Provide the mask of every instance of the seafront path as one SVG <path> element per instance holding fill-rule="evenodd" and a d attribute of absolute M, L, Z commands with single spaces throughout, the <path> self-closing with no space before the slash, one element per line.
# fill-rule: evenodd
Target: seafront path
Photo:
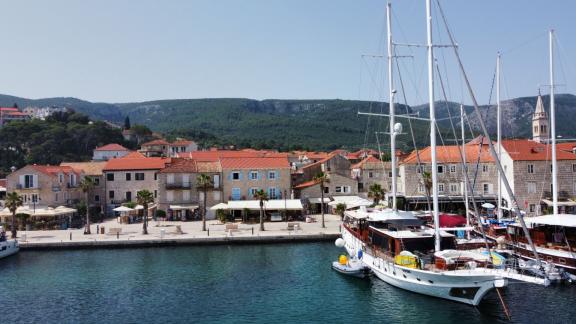
<path fill-rule="evenodd" d="M 321 228 L 321 215 L 313 215 L 317 222 L 265 222 L 265 231 L 259 231 L 259 223 L 229 223 L 223 224 L 215 219 L 207 221 L 207 231 L 202 231 L 202 221 L 183 222 L 177 221 L 149 221 L 147 235 L 142 234 L 142 223 L 128 224 L 121 224 L 115 219 L 90 225 L 92 234 L 87 235 L 83 234 L 83 229 L 32 231 L 18 231 L 18 239 L 22 249 L 107 248 L 138 247 L 172 245 L 244 244 L 273 243 L 303 241 L 322 241 L 333 240 L 338 237 L 341 224 L 340 216 L 328 214 L 325 217 L 326 228 Z M 105 234 L 96 233 L 97 225 L 100 230 L 104 226 Z"/>

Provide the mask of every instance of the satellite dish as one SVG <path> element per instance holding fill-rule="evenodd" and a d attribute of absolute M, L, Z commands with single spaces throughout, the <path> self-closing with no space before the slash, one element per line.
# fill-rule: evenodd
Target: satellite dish
<path fill-rule="evenodd" d="M 394 126 L 394 131 L 397 135 L 398 134 L 402 133 L 403 128 L 401 123 L 396 123 Z"/>

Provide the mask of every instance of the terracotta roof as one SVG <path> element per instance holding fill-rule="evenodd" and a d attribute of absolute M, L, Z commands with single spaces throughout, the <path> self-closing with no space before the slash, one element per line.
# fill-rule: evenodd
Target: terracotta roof
<path fill-rule="evenodd" d="M 114 143 L 110 144 L 109 144 L 99 147 L 96 148 L 95 151 L 129 151 L 129 150 L 121 145 Z"/>
<path fill-rule="evenodd" d="M 324 152 L 318 152 L 300 151 L 293 151 L 289 153 L 289 156 L 297 157 L 304 156 L 308 157 L 310 159 L 322 159 L 327 157 L 328 155 L 328 153 Z"/>
<path fill-rule="evenodd" d="M 324 158 L 314 163 L 308 164 L 302 167 L 302 169 L 309 168 L 313 166 L 316 166 L 326 162 L 334 157 L 340 153 L 331 152 Z"/>
<path fill-rule="evenodd" d="M 436 146 L 437 161 L 440 163 L 460 163 L 461 161 L 460 151 L 461 147 L 456 145 L 449 146 Z M 494 161 L 487 146 L 482 145 L 479 153 L 479 145 L 469 145 L 465 147 L 466 149 L 466 157 L 467 161 L 478 161 L 478 155 L 480 152 L 480 162 L 492 162 Z M 422 163 L 431 163 L 431 147 L 426 147 L 426 148 L 419 150 L 420 159 Z M 406 164 L 415 164 L 418 162 L 416 152 L 414 151 L 400 162 Z"/>
<path fill-rule="evenodd" d="M 208 173 L 213 173 L 220 172 L 222 171 L 222 167 L 220 161 L 216 162 L 206 161 L 197 161 L 196 163 L 198 172 L 203 173 L 203 172 Z"/>
<path fill-rule="evenodd" d="M 551 147 L 552 146 L 525 139 L 520 139 L 516 140 L 506 140 L 502 141 L 502 146 L 513 160 L 520 161 L 551 161 L 552 156 L 551 153 Z M 576 160 L 576 154 L 563 149 L 557 149 L 557 160 Z M 569 143 L 563 143 L 560 145 L 565 145 Z M 558 144 L 556 148 L 560 148 Z"/>
<path fill-rule="evenodd" d="M 59 165 L 62 166 L 66 166 L 71 167 L 77 170 L 81 170 L 87 175 L 91 176 L 95 176 L 102 175 L 104 167 L 105 167 L 106 163 L 105 161 L 99 161 L 97 162 L 63 162 Z"/>
<path fill-rule="evenodd" d="M 170 165 L 161 171 L 161 173 L 201 173 L 205 172 L 208 173 L 221 172 L 221 167 L 219 162 L 202 161 L 198 161 L 191 159 L 180 158 L 176 158 L 171 161 Z"/>
<path fill-rule="evenodd" d="M 489 145 L 489 143 L 488 138 L 485 137 L 481 135 L 480 135 L 466 143 L 466 145 L 477 145 L 481 143 L 483 145 Z M 496 142 L 492 141 L 493 144 L 496 144 Z"/>
<path fill-rule="evenodd" d="M 170 144 L 170 145 L 175 146 L 187 146 L 195 142 L 188 140 L 177 140 L 171 143 Z"/>
<path fill-rule="evenodd" d="M 16 111 L 12 112 L 14 111 L 9 111 L 5 113 L 2 114 L 5 116 L 28 116 L 28 114 L 22 112 Z"/>
<path fill-rule="evenodd" d="M 7 112 L 17 112 L 19 111 L 18 108 L 6 107 L 0 107 L 0 111 Z"/>
<path fill-rule="evenodd" d="M 288 161 L 287 157 L 246 157 L 242 158 L 223 158 L 219 160 L 223 169 L 260 169 L 283 168 L 290 168 L 290 165 Z"/>
<path fill-rule="evenodd" d="M 361 161 L 351 166 L 352 169 L 360 169 L 368 166 L 372 166 L 372 164 L 376 164 L 376 167 L 381 167 L 381 165 L 382 161 L 375 157 L 371 155 Z"/>
<path fill-rule="evenodd" d="M 171 158 L 153 157 L 144 157 L 141 153 L 133 152 L 124 157 L 120 158 L 112 159 L 106 162 L 106 165 L 103 170 L 106 171 L 129 170 L 160 170 L 165 168 L 165 166 L 171 162 Z"/>
<path fill-rule="evenodd" d="M 300 189 L 307 188 L 313 186 L 318 185 L 319 181 L 310 180 L 310 181 L 305 182 L 300 184 L 293 187 L 295 189 Z"/>
<path fill-rule="evenodd" d="M 0 179 L 0 188 L 6 188 L 7 183 L 7 179 Z"/>
<path fill-rule="evenodd" d="M 355 159 L 362 158 L 362 155 L 378 155 L 380 154 L 376 151 L 372 149 L 362 149 L 355 152 L 349 153 L 345 156 L 349 159 Z"/>
<path fill-rule="evenodd" d="M 158 140 L 153 140 L 145 143 L 140 146 L 143 146 L 162 145 L 168 145 L 170 144 L 166 141 L 161 139 L 156 139 Z"/>
<path fill-rule="evenodd" d="M 253 158 L 262 157 L 283 158 L 287 158 L 288 154 L 286 153 L 280 153 L 269 151 L 247 151 L 225 150 L 211 150 L 209 151 L 196 151 L 182 154 L 182 158 L 183 157 L 191 158 L 198 161 L 218 161 L 222 158 Z"/>
<path fill-rule="evenodd" d="M 32 165 L 30 166 L 40 172 L 53 176 L 58 174 L 59 173 L 69 174 L 72 173 L 79 175 L 81 171 L 72 167 L 68 166 L 60 166 L 40 165 Z"/>
<path fill-rule="evenodd" d="M 561 143 L 557 143 L 557 149 L 560 150 L 572 152 L 575 148 L 576 150 L 576 142 L 565 142 Z"/>

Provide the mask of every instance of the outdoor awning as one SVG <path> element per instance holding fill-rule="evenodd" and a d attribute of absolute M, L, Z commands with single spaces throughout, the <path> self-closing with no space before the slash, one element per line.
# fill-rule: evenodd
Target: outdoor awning
<path fill-rule="evenodd" d="M 66 215 L 75 213 L 77 210 L 75 209 L 61 206 L 56 208 L 48 207 L 36 207 L 35 209 L 28 206 L 22 206 L 17 209 L 16 214 L 27 214 L 33 217 L 52 217 Z M 0 216 L 10 216 L 12 215 L 8 208 L 6 208 L 0 211 Z"/>
<path fill-rule="evenodd" d="M 171 205 L 170 204 L 169 209 L 176 210 L 194 210 L 198 208 L 200 206 L 196 205 Z"/>
<path fill-rule="evenodd" d="M 558 201 L 558 206 L 564 206 L 569 207 L 576 206 L 576 202 L 572 201 Z M 554 203 L 550 200 L 546 199 L 542 199 L 542 202 L 549 206 L 552 206 L 553 204 Z"/>
<path fill-rule="evenodd" d="M 228 204 L 224 203 L 220 203 L 215 205 L 211 207 L 210 206 L 210 210 L 227 210 L 228 208 Z"/>
<path fill-rule="evenodd" d="M 529 227 L 533 227 L 535 225 L 544 225 L 557 226 L 572 227 L 576 227 L 576 215 L 570 214 L 559 214 L 557 215 L 550 215 L 531 217 L 525 217 L 524 219 L 526 223 Z"/>
<path fill-rule="evenodd" d="M 347 209 L 363 206 L 367 207 L 372 205 L 373 203 L 372 201 L 362 198 L 358 196 L 334 196 L 333 199 L 335 200 L 327 204 L 330 206 L 335 206 L 341 203 L 345 204 Z"/>
<path fill-rule="evenodd" d="M 275 200 L 269 200 L 264 202 L 264 209 L 269 210 L 302 210 L 303 208 L 301 201 L 298 199 L 285 199 L 287 200 L 280 199 Z M 229 210 L 244 210 L 242 209 L 259 210 L 260 208 L 260 200 L 238 200 L 236 201 L 229 201 L 227 205 Z"/>
<path fill-rule="evenodd" d="M 319 204 L 321 203 L 321 198 L 310 198 L 308 199 L 310 203 L 314 203 Z M 324 199 L 324 203 L 330 203 L 331 201 L 331 199 L 326 197 Z"/>
<path fill-rule="evenodd" d="M 122 212 L 128 212 L 134 210 L 134 209 L 124 206 L 121 206 L 114 208 L 113 211 Z"/>

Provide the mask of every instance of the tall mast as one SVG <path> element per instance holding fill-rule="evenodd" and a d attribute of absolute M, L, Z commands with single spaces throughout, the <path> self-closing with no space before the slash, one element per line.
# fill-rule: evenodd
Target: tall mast
<path fill-rule="evenodd" d="M 389 123 L 390 139 L 392 182 L 392 206 L 393 210 L 397 211 L 397 175 L 395 150 L 396 151 L 394 130 L 395 120 L 394 95 L 395 94 L 393 80 L 393 49 L 391 23 L 391 3 L 387 2 L 387 39 L 388 55 L 387 59 L 388 65 L 388 74 L 389 96 Z"/>
<path fill-rule="evenodd" d="M 468 170 L 467 167 L 466 154 L 465 135 L 464 112 L 464 108 L 462 104 L 460 106 L 460 117 L 461 129 L 462 151 L 462 159 L 463 163 L 462 168 L 464 182 L 463 180 L 463 184 L 464 198 L 466 217 L 466 227 L 470 227 L 470 216 L 468 200 L 468 191 L 467 174 Z M 470 231 L 467 231 L 467 238 L 470 239 Z"/>
<path fill-rule="evenodd" d="M 497 56 L 496 73 L 496 89 L 497 111 L 497 137 L 498 147 L 497 149 L 498 159 L 501 160 L 501 152 L 502 148 L 501 141 L 501 109 L 500 86 L 500 60 L 501 56 L 499 52 Z M 502 175 L 499 169 L 498 171 L 497 197 L 497 218 L 499 221 L 502 217 L 502 181 Z"/>
<path fill-rule="evenodd" d="M 553 214 L 556 215 L 558 214 L 558 195 L 557 172 L 556 140 L 555 115 L 555 102 L 554 67 L 553 54 L 554 32 L 553 28 L 549 33 L 549 49 L 550 71 L 550 109 L 551 131 L 552 159 L 552 185 L 553 207 Z"/>
<path fill-rule="evenodd" d="M 433 213 L 435 233 L 435 251 L 440 251 L 440 234 L 438 194 L 436 147 L 436 125 L 434 101 L 434 68 L 433 70 L 434 59 L 432 37 L 432 25 L 431 4 L 431 0 L 426 0 L 427 37 L 428 76 L 430 123 L 430 137 L 432 168 L 431 172 L 432 178 Z"/>

